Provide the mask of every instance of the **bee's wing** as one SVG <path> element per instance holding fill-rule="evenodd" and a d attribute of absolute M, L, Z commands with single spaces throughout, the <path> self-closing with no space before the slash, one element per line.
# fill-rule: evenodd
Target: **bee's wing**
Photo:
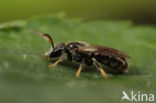
<path fill-rule="evenodd" d="M 111 48 L 103 46 L 89 45 L 91 46 L 86 47 L 78 48 L 78 51 L 86 53 L 95 53 L 105 55 L 115 56 L 119 57 L 130 58 L 130 55 L 124 52 Z"/>

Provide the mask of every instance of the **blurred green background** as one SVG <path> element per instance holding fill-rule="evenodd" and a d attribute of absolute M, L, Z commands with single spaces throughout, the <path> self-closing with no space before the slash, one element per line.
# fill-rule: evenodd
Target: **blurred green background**
<path fill-rule="evenodd" d="M 53 14 L 63 12 L 67 14 L 67 17 L 79 17 L 87 20 L 94 19 L 114 19 L 131 20 L 137 23 L 145 23 L 156 24 L 156 0 L 116 0 L 118 1 L 112 0 L 1 0 L 0 5 L 0 22 L 8 21 L 16 19 L 25 19 L 33 16 L 42 15 Z"/>
<path fill-rule="evenodd" d="M 0 103 L 50 103 L 54 102 L 72 103 L 120 103 L 123 90 L 129 93 L 132 91 L 144 93 L 152 93 L 156 95 L 156 57 L 155 53 L 156 49 L 156 28 L 153 26 L 144 25 L 144 24 L 156 24 L 156 0 L 82 0 L 4 0 L 0 2 Z M 81 40 L 93 44 L 109 46 L 126 52 L 130 54 L 132 58 L 127 60 L 130 68 L 128 73 L 124 75 L 114 76 L 110 75 L 110 80 L 104 80 L 99 72 L 86 72 L 88 71 L 81 72 L 80 79 L 76 81 L 74 77 L 77 67 L 75 66 L 72 67 L 64 65 L 59 65 L 55 68 L 49 69 L 46 67 L 51 63 L 45 60 L 44 52 L 49 49 L 49 44 L 39 37 L 30 32 L 30 30 L 34 30 L 42 32 L 50 33 L 56 43 L 61 42 Z M 35 16 L 59 14 L 67 14 L 67 18 L 55 16 L 30 19 L 27 19 Z M 69 19 L 71 18 L 81 18 L 84 20 L 91 20 L 88 22 L 84 22 L 78 19 Z M 143 25 L 134 25 L 131 21 L 135 23 L 143 24 Z M 17 21 L 19 22 L 13 20 L 26 19 L 29 20 Z M 15 21 L 8 23 L 3 23 L 1 22 Z M 126 99 L 123 103 L 129 103 Z M 103 19 L 105 20 L 98 20 Z"/>

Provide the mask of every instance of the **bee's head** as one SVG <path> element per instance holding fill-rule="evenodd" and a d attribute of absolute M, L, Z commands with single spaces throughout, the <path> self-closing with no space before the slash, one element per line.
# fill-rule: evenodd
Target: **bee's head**
<path fill-rule="evenodd" d="M 52 39 L 52 37 L 48 34 L 44 33 L 43 35 L 42 33 L 35 31 L 31 31 L 39 35 L 47 40 L 51 45 L 51 47 L 49 51 L 45 53 L 45 54 L 48 59 L 55 58 L 61 56 L 64 51 L 66 46 L 65 45 L 64 43 L 57 44 L 55 47 Z"/>
<path fill-rule="evenodd" d="M 45 53 L 45 54 L 48 59 L 60 57 L 65 51 L 66 46 L 65 45 L 64 43 L 59 43 L 61 44 L 57 44 L 54 48 L 49 49 L 51 50 Z"/>

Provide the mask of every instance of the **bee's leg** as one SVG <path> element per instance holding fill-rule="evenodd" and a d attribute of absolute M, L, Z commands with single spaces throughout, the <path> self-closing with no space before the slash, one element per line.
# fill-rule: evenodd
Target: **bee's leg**
<path fill-rule="evenodd" d="M 92 59 L 94 63 L 94 64 L 101 73 L 104 78 L 108 79 L 109 78 L 106 73 L 102 68 L 98 62 L 95 58 L 92 58 Z"/>
<path fill-rule="evenodd" d="M 55 67 L 59 62 L 63 61 L 65 56 L 67 55 L 63 54 L 54 64 L 47 66 L 50 68 L 51 67 Z"/>
<path fill-rule="evenodd" d="M 78 79 L 81 71 L 83 68 L 84 63 L 82 62 L 79 67 L 75 75 L 76 79 Z"/>

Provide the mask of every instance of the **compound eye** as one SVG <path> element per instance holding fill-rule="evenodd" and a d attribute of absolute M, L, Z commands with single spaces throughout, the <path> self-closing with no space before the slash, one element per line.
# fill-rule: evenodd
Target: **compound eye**
<path fill-rule="evenodd" d="M 56 49 L 55 49 L 53 53 L 53 56 L 56 57 L 60 56 L 62 53 L 62 49 L 60 48 Z"/>
<path fill-rule="evenodd" d="M 61 56 L 65 49 L 65 44 L 58 44 L 56 47 L 49 52 L 49 57 L 51 58 L 55 57 L 53 58 Z"/>

